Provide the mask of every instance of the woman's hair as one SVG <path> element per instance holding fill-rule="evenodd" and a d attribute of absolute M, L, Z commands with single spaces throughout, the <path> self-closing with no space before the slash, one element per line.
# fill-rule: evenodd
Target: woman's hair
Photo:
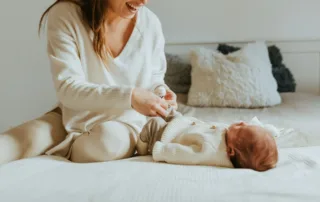
<path fill-rule="evenodd" d="M 230 157 L 230 159 L 233 164 L 235 168 L 245 168 L 252 169 L 258 171 L 266 171 L 275 167 L 278 161 L 278 153 L 277 146 L 273 138 L 268 131 L 262 129 L 258 131 L 264 134 L 256 135 L 254 131 L 249 131 L 245 134 L 245 138 L 241 138 L 237 143 L 234 148 L 235 152 L 234 156 Z"/>
<path fill-rule="evenodd" d="M 69 2 L 74 3 L 80 7 L 84 21 L 87 23 L 92 30 L 94 34 L 93 42 L 93 46 L 94 50 L 101 59 L 105 62 L 107 61 L 107 57 L 105 53 L 107 51 L 105 45 L 106 47 L 106 38 L 104 37 L 106 33 L 106 29 L 105 24 L 106 20 L 106 16 L 108 5 L 108 1 L 104 0 L 56 0 L 42 15 L 39 24 L 39 34 L 41 29 L 43 21 L 45 17 L 50 10 L 52 8 L 57 4 L 61 2 Z"/>

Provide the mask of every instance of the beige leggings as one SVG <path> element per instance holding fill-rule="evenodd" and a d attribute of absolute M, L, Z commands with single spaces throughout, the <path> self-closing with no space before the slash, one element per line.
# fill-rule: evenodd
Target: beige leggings
<path fill-rule="evenodd" d="M 45 151 L 51 148 L 61 142 L 66 136 L 66 132 L 63 126 L 62 122 L 62 118 L 58 110 L 54 110 L 47 113 L 40 117 L 35 119 L 19 125 L 0 134 L 0 165 L 6 163 L 17 160 L 27 158 L 38 156 L 44 154 Z"/>
<path fill-rule="evenodd" d="M 74 162 L 82 163 L 93 162 L 102 162 L 132 157 L 134 154 L 136 148 L 137 136 L 137 132 L 130 127 L 125 124 L 119 122 L 113 121 L 109 121 L 97 126 L 92 129 L 88 135 L 82 135 L 74 141 L 71 152 L 70 160 Z"/>
<path fill-rule="evenodd" d="M 48 150 L 65 140 L 67 133 L 63 127 L 61 113 L 59 110 L 55 109 L 34 120 L 31 120 L 6 131 L 2 134 L 0 134 L 0 165 L 6 163 L 17 160 L 42 155 Z M 76 162 L 80 162 L 84 163 L 89 162 L 97 162 L 120 159 L 129 157 L 133 155 L 135 151 L 136 141 L 137 136 L 136 132 L 127 125 L 117 122 L 110 121 L 95 127 L 89 135 L 83 135 L 76 139 L 72 147 L 70 160 Z"/>

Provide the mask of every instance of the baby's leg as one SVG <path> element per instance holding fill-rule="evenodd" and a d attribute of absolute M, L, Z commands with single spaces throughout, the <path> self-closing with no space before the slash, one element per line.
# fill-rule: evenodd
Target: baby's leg
<path fill-rule="evenodd" d="M 122 159 L 132 157 L 135 151 L 136 142 L 137 138 L 137 133 L 134 129 L 127 125 L 123 123 L 115 121 L 108 121 L 93 128 L 88 135 L 83 135 L 76 139 L 72 146 L 71 155 L 71 161 L 80 163 L 99 162 L 104 162 L 114 160 Z"/>
<path fill-rule="evenodd" d="M 33 157 L 44 154 L 44 152 L 63 141 L 67 134 L 62 123 L 62 118 L 60 113 L 56 109 L 50 112 L 49 112 L 38 118 L 19 125 L 0 134 L 0 164 L 2 164 L 21 159 L 26 158 Z"/>
<path fill-rule="evenodd" d="M 156 141 L 160 141 L 163 132 L 167 124 L 167 122 L 163 119 L 159 117 L 155 117 L 155 118 L 150 119 L 143 128 L 140 134 L 139 134 L 137 146 L 137 151 L 139 155 L 148 155 L 152 154 L 152 149 Z"/>

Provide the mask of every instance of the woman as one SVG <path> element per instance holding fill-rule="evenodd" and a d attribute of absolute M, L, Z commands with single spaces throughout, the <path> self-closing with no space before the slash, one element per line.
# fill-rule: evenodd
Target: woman
<path fill-rule="evenodd" d="M 126 158 L 130 157 L 134 154 L 137 136 L 146 122 L 148 116 L 165 116 L 169 104 L 177 109 L 176 96 L 167 86 L 167 93 L 164 101 L 151 92 L 157 86 L 164 83 L 164 76 L 166 69 L 166 63 L 164 51 L 165 43 L 160 22 L 156 16 L 144 6 L 149 0 L 58 0 L 45 12 L 40 21 L 40 25 L 45 16 L 47 17 L 47 28 L 48 54 L 51 66 L 52 76 L 62 114 L 64 128 L 68 135 L 60 142 L 45 153 L 49 154 L 63 156 L 75 162 L 100 162 Z M 48 131 L 42 135 L 56 135 Z M 40 149 L 38 153 L 34 152 L 33 156 L 40 154 Z"/>

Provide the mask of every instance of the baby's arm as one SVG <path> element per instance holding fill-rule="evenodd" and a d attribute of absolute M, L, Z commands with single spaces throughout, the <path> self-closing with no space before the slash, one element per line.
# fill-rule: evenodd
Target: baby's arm
<path fill-rule="evenodd" d="M 174 141 L 170 143 L 156 142 L 153 149 L 153 159 L 156 161 L 161 161 L 174 164 L 185 164 L 194 165 L 203 163 L 209 157 L 210 153 L 208 147 L 212 147 L 205 142 L 202 135 L 198 134 L 185 134 L 177 137 Z"/>
<path fill-rule="evenodd" d="M 137 151 L 139 155 L 148 155 L 152 154 L 152 150 L 154 145 L 156 141 L 160 141 L 163 132 L 167 124 L 167 122 L 163 119 L 159 117 L 155 117 L 155 118 L 150 119 L 143 128 L 141 132 L 138 137 L 137 147 Z"/>
<path fill-rule="evenodd" d="M 158 162 L 162 161 L 167 163 L 176 164 L 194 165 L 199 163 L 198 156 L 200 157 L 193 147 L 192 145 L 188 146 L 177 143 L 167 143 L 165 144 L 161 142 L 156 142 L 153 152 L 153 159 Z"/>

